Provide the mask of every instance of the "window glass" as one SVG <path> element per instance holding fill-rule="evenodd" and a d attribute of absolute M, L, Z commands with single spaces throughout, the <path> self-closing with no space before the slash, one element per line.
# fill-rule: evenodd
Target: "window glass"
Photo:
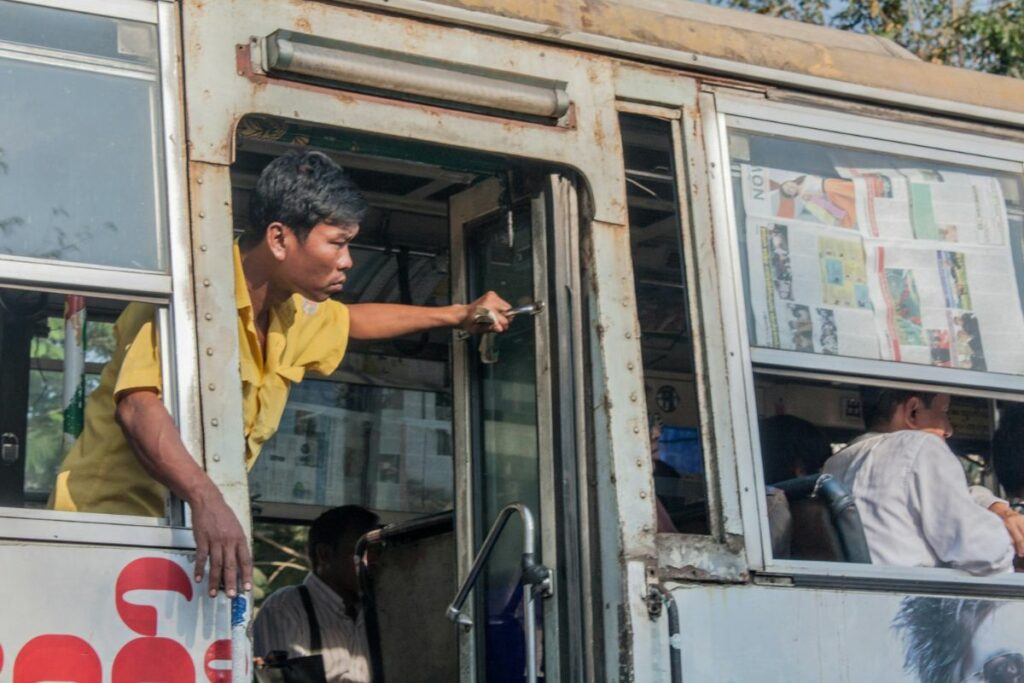
<path fill-rule="evenodd" d="M 65 393 L 66 320 L 62 317 L 48 316 L 44 325 L 39 324 L 31 342 L 26 442 L 24 491 L 28 504 L 45 502 L 52 488 L 58 468 L 73 439 L 71 434 L 65 434 L 65 419 L 71 429 L 78 418 L 74 412 L 77 408 L 73 406 L 66 416 Z M 103 364 L 110 360 L 114 350 L 113 322 L 86 319 L 84 324 L 85 344 L 81 349 L 84 372 L 79 375 L 86 396 L 96 389 Z"/>
<path fill-rule="evenodd" d="M 354 503 L 378 510 L 422 514 L 451 509 L 453 493 L 452 417 L 449 391 L 428 391 L 311 379 L 293 386 L 279 430 L 264 447 L 250 475 L 250 491 L 257 504 L 270 502 L 324 506 Z"/>
<path fill-rule="evenodd" d="M 61 465 L 86 429 L 86 406 L 99 385 L 106 364 L 114 358 L 116 346 L 114 321 L 126 310 L 130 302 L 29 290 L 0 288 L 0 384 L 5 398 L 0 403 L 0 507 L 47 507 Z M 94 417 L 88 443 L 92 449 L 105 449 L 108 437 L 120 437 L 120 429 L 101 400 L 90 408 Z M 100 507 L 94 492 L 84 493 L 76 481 L 66 487 L 81 512 L 114 512 Z M 114 457 L 133 458 L 126 444 Z M 107 387 L 112 388 L 115 377 L 111 374 Z M 152 320 L 152 314 L 144 314 L 143 319 Z M 95 470 L 78 469 L 87 474 Z M 138 358 L 133 367 L 140 368 Z"/>
<path fill-rule="evenodd" d="M 672 131 L 669 122 L 633 115 L 620 116 L 623 137 L 630 238 L 641 343 L 656 496 L 659 505 L 659 530 L 699 533 L 709 532 L 705 472 L 694 367 L 693 340 L 690 326 L 681 227 L 675 177 Z"/>
<path fill-rule="evenodd" d="M 0 254 L 151 270 L 166 270 L 166 254 L 159 93 L 155 28 L 148 25 L 0 1 L 0 121 L 0 163 Z"/>
<path fill-rule="evenodd" d="M 734 197 L 746 289 L 751 343 L 756 347 L 838 357 L 850 357 L 1017 375 L 1024 375 L 1024 316 L 1021 305 L 1022 184 L 1020 175 L 929 160 L 864 151 L 732 129 L 729 142 Z"/>

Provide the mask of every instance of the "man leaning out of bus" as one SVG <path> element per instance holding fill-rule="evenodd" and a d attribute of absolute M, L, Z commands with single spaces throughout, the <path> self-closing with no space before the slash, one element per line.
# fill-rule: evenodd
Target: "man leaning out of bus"
<path fill-rule="evenodd" d="M 505 331 L 509 321 L 501 314 L 510 306 L 492 291 L 471 304 L 430 307 L 369 303 L 346 306 L 329 298 L 341 291 L 353 262 L 348 247 L 357 234 L 367 206 L 358 189 L 343 170 L 322 152 L 289 153 L 271 162 L 260 175 L 251 203 L 251 224 L 234 248 L 234 285 L 237 307 L 246 466 L 251 468 L 262 447 L 278 428 L 291 383 L 301 381 L 306 372 L 329 376 L 341 362 L 349 339 L 381 340 L 443 327 L 459 327 L 472 333 Z M 240 582 L 247 591 L 251 586 L 251 558 L 242 526 L 216 486 L 186 449 L 160 396 L 162 384 L 153 305 L 132 303 L 115 322 L 116 350 L 86 404 L 84 430 L 60 468 L 50 505 L 58 510 L 153 516 L 164 516 L 168 489 L 190 506 L 196 547 L 195 579 L 202 581 L 206 560 L 210 561 L 209 590 L 212 597 L 220 584 L 233 597 Z"/>
<path fill-rule="evenodd" d="M 824 471 L 841 481 L 853 493 L 874 564 L 905 566 L 954 567 L 979 575 L 1010 571 L 1015 553 L 1024 556 L 1024 518 L 983 487 L 967 487 L 962 466 L 945 441 L 953 434 L 948 415 L 950 398 L 948 394 L 872 388 L 862 390 L 863 414 L 868 431 L 826 462 Z"/>

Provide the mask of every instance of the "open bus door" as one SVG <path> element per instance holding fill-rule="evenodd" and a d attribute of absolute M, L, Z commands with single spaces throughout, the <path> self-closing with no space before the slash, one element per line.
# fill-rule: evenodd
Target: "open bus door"
<path fill-rule="evenodd" d="M 560 507 L 565 501 L 565 491 L 560 489 L 561 445 L 558 436 L 575 422 L 557 408 L 557 381 L 572 375 L 572 365 L 561 366 L 553 328 L 564 303 L 552 301 L 552 286 L 551 236 L 567 234 L 576 196 L 570 181 L 558 176 L 547 176 L 541 189 L 517 193 L 511 182 L 492 178 L 452 197 L 450 207 L 453 299 L 470 301 L 490 290 L 498 291 L 519 313 L 505 334 L 464 340 L 454 346 L 456 385 L 465 388 L 455 399 L 456 490 L 460 585 L 475 581 L 473 603 L 464 610 L 474 625 L 461 635 L 461 681 L 558 681 L 565 672 L 560 633 L 565 627 L 566 611 L 560 581 L 565 578 L 567 521 Z M 538 537 L 530 539 L 527 515 L 501 511 L 515 502 L 531 512 Z M 484 539 L 503 519 L 509 519 L 491 549 Z M 524 551 L 531 539 L 536 545 L 534 577 Z M 480 575 L 469 572 L 476 558 Z M 530 613 L 536 613 L 534 626 L 528 626 Z"/>

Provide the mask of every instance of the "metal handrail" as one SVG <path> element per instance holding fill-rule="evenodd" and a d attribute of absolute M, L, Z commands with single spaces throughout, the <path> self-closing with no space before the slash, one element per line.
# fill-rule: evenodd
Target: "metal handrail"
<path fill-rule="evenodd" d="M 547 567 L 535 561 L 535 525 L 533 515 L 527 506 L 516 501 L 504 507 L 498 514 L 467 576 L 447 611 L 447 617 L 453 622 L 468 628 L 473 626 L 473 621 L 461 611 L 466 599 L 480 577 L 481 572 L 505 526 L 512 514 L 518 512 L 523 519 L 523 541 L 522 570 L 524 610 L 524 639 L 526 651 L 527 682 L 533 683 L 537 681 L 536 668 L 537 655 L 535 607 L 534 600 L 538 593 L 543 597 L 550 597 L 552 593 L 551 572 Z"/>

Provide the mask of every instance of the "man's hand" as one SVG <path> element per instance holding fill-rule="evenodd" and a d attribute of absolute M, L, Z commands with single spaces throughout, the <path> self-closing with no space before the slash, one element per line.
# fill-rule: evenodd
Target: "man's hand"
<path fill-rule="evenodd" d="M 123 394 L 118 398 L 115 416 L 143 468 L 153 477 L 190 505 L 192 512 L 193 532 L 197 547 L 195 574 L 197 582 L 202 580 L 207 559 L 211 562 L 209 588 L 211 597 L 215 596 L 219 586 L 223 585 L 230 597 L 237 595 L 239 579 L 245 590 L 251 590 L 252 565 L 246 538 L 237 517 L 225 502 L 219 490 L 184 447 L 174 423 L 155 390 L 142 389 Z"/>
<path fill-rule="evenodd" d="M 1013 510 L 1009 505 L 1004 502 L 999 501 L 992 504 L 988 509 L 1001 518 L 1012 540 L 1017 556 L 1024 557 L 1024 516 Z"/>
<path fill-rule="evenodd" d="M 493 291 L 488 291 L 487 293 L 475 301 L 465 306 L 465 312 L 458 325 L 461 329 L 471 334 L 480 334 L 492 332 L 497 333 L 505 332 L 509 325 L 509 319 L 505 317 L 504 313 L 513 307 Z"/>
<path fill-rule="evenodd" d="M 235 514 L 225 502 L 217 489 L 213 488 L 209 495 L 191 504 L 193 531 L 197 547 L 195 562 L 195 579 L 197 583 L 202 581 L 206 562 L 210 560 L 209 585 L 208 590 L 210 597 L 215 597 L 219 587 L 223 586 L 228 596 L 234 598 L 241 582 L 241 590 L 250 591 L 252 586 L 252 563 L 247 539 Z"/>

